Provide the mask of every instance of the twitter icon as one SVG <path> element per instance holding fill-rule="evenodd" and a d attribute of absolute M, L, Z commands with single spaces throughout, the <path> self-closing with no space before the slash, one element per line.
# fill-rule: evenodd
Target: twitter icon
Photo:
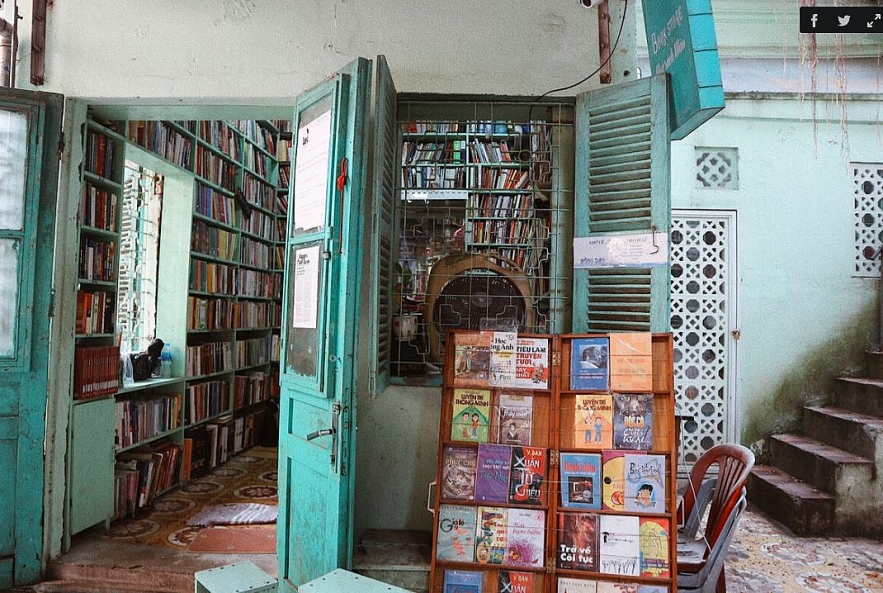
<path fill-rule="evenodd" d="M 844 16 L 837 16 L 838 24 L 839 27 L 843 27 L 847 26 L 852 16 L 848 14 Z"/>

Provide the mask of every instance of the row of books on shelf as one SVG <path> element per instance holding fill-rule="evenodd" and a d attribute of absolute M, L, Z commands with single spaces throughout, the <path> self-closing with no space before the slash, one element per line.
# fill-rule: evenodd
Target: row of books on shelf
<path fill-rule="evenodd" d="M 115 473 L 115 510 L 113 518 L 136 517 L 148 509 L 157 495 L 167 490 L 179 482 L 179 470 L 181 462 L 181 447 L 168 438 L 158 442 L 121 453 L 116 456 Z"/>
<path fill-rule="evenodd" d="M 535 133 L 546 127 L 546 122 L 541 120 L 532 120 L 528 122 L 521 122 L 509 120 L 485 120 L 463 121 L 427 120 L 414 120 L 401 123 L 403 134 L 443 134 L 464 133 L 488 135 L 518 135 Z"/>
<path fill-rule="evenodd" d="M 209 182 L 231 192 L 235 190 L 236 186 L 236 167 L 232 162 L 223 158 L 213 151 L 199 144 L 196 149 L 195 169 L 194 171 L 196 175 Z"/>
<path fill-rule="evenodd" d="M 236 368 L 243 368 L 268 363 L 271 359 L 278 360 L 278 353 L 279 343 L 278 336 L 274 334 L 267 336 L 258 338 L 242 339 L 236 341 L 235 358 Z M 275 346 L 275 353 L 273 350 Z"/>
<path fill-rule="evenodd" d="M 186 388 L 185 408 L 185 424 L 190 425 L 198 423 L 205 419 L 220 415 L 230 410 L 230 383 L 226 381 L 209 381 L 190 385 Z"/>
<path fill-rule="evenodd" d="M 89 334 L 106 334 L 114 332 L 116 308 L 115 303 L 115 293 L 103 291 L 87 291 L 83 289 L 77 289 L 75 332 L 82 335 Z"/>
<path fill-rule="evenodd" d="M 591 450 L 615 449 L 624 450 L 650 450 L 653 444 L 653 422 L 654 396 L 650 393 L 589 393 L 573 395 L 574 408 L 572 422 L 561 426 L 562 447 Z M 533 431 L 534 399 L 540 397 L 548 406 L 548 396 L 537 396 L 523 392 L 477 388 L 454 388 L 451 409 L 448 413 L 451 426 L 450 440 L 464 442 L 491 442 L 526 445 L 533 444 Z M 549 435 L 544 435 L 543 444 L 551 443 Z"/>
<path fill-rule="evenodd" d="M 257 407 L 231 414 L 215 420 L 185 429 L 183 443 L 183 456 L 181 472 L 181 481 L 188 481 L 204 474 L 227 461 L 232 456 L 246 449 L 258 444 L 266 414 L 265 408 Z"/>
<path fill-rule="evenodd" d="M 526 215 L 513 218 L 503 219 L 471 219 L 467 221 L 465 240 L 468 245 L 479 244 L 506 245 L 531 245 L 539 238 L 544 238 L 546 233 L 541 220 Z"/>
<path fill-rule="evenodd" d="M 494 575 L 483 572 L 458 569 L 445 569 L 443 580 L 443 593 L 484 593 L 488 590 L 485 583 L 489 580 L 493 593 L 533 593 L 537 576 L 532 572 L 512 570 L 500 570 Z M 670 593 L 670 589 L 665 585 L 659 585 L 643 583 L 568 577 L 557 577 L 554 593 Z"/>
<path fill-rule="evenodd" d="M 238 161 L 241 160 L 241 138 L 227 122 L 216 120 L 202 120 L 197 122 L 197 132 L 199 137 L 224 153 L 231 158 Z"/>
<path fill-rule="evenodd" d="M 211 331 L 241 329 L 258 329 L 278 326 L 281 319 L 281 304 L 277 302 L 232 301 L 228 298 L 211 298 L 192 296 L 188 298 L 188 322 L 187 329 L 193 331 Z"/>
<path fill-rule="evenodd" d="M 467 201 L 466 212 L 468 219 L 489 218 L 525 218 L 535 216 L 535 197 L 531 194 L 510 194 L 476 193 L 470 195 Z"/>
<path fill-rule="evenodd" d="M 117 194 L 108 190 L 100 188 L 88 181 L 84 185 L 84 192 L 80 203 L 79 224 L 111 231 L 116 230 L 119 204 L 119 198 Z"/>
<path fill-rule="evenodd" d="M 193 143 L 190 138 L 182 134 L 169 123 L 162 121 L 129 121 L 127 127 L 127 136 L 128 140 L 153 152 L 187 170 L 192 170 Z"/>
<path fill-rule="evenodd" d="M 268 178 L 273 169 L 275 162 L 274 153 L 268 154 L 259 147 L 251 145 L 246 147 L 243 157 L 243 165 L 263 178 Z"/>
<path fill-rule="evenodd" d="M 115 242 L 84 237 L 80 240 L 78 260 L 78 277 L 86 280 L 112 282 L 116 277 L 116 263 L 115 259 L 116 247 Z"/>
<path fill-rule="evenodd" d="M 283 197 L 283 199 L 277 198 L 277 211 L 281 214 L 287 214 L 287 191 L 290 185 L 290 165 L 286 164 L 280 164 L 279 169 L 279 190 L 283 190 L 277 194 Z"/>
<path fill-rule="evenodd" d="M 248 174 L 244 176 L 242 186 L 243 196 L 249 204 L 256 205 L 268 211 L 273 211 L 275 205 L 276 191 L 276 187 L 268 183 L 263 179 Z"/>
<path fill-rule="evenodd" d="M 265 269 L 272 269 L 274 247 L 262 241 L 243 236 L 242 238 L 240 254 L 240 260 L 242 264 Z"/>
<path fill-rule="evenodd" d="M 671 525 L 670 518 L 638 515 L 558 512 L 554 519 L 555 565 L 557 569 L 621 577 L 667 578 L 672 575 L 669 550 Z M 546 510 L 499 506 L 473 506 L 442 504 L 439 508 L 438 528 L 436 534 L 436 559 L 445 562 L 477 563 L 489 567 L 545 569 L 547 526 Z"/>
<path fill-rule="evenodd" d="M 113 395 L 118 391 L 120 378 L 120 353 L 119 346 L 76 346 L 74 353 L 74 376 L 73 395 L 74 399 L 91 399 Z"/>
<path fill-rule="evenodd" d="M 253 371 L 246 373 L 237 373 L 234 377 L 234 409 L 241 409 L 270 399 L 279 397 L 278 373 L 267 373 L 260 371 Z"/>
<path fill-rule="evenodd" d="M 84 158 L 84 164 L 85 170 L 89 172 L 104 178 L 109 178 L 113 176 L 113 171 L 116 146 L 115 142 L 105 134 L 92 130 L 88 131 L 87 148 Z"/>
<path fill-rule="evenodd" d="M 569 380 L 563 388 L 574 391 L 650 391 L 653 387 L 652 333 L 646 332 L 616 332 L 604 336 L 575 338 L 569 343 L 570 351 L 567 368 L 564 373 Z M 511 349 L 495 346 L 495 332 L 477 332 L 457 335 L 455 345 L 454 385 L 495 386 L 547 389 L 547 380 L 536 382 L 534 377 L 529 381 L 522 380 L 538 373 L 547 375 L 549 339 L 519 337 Z"/>
<path fill-rule="evenodd" d="M 261 238 L 267 241 L 278 242 L 283 238 L 279 233 L 279 229 L 277 217 L 271 216 L 255 210 L 252 210 L 250 217 L 246 217 L 241 227 L 243 231 Z M 274 195 L 272 200 L 276 200 Z M 275 203 L 271 201 L 270 204 Z"/>
<path fill-rule="evenodd" d="M 181 420 L 182 394 L 165 394 L 130 398 L 117 400 L 115 407 L 115 445 L 117 449 L 128 447 L 147 439 L 179 427 Z"/>
<path fill-rule="evenodd" d="M 270 153 L 274 152 L 274 147 L 276 140 L 276 135 L 273 130 L 269 129 L 255 120 L 238 120 L 234 122 L 238 130 L 252 143 L 265 150 Z M 271 124 L 278 130 L 280 129 L 277 125 Z"/>
<path fill-rule="evenodd" d="M 238 221 L 234 198 L 198 182 L 196 184 L 194 210 L 197 213 L 227 225 L 236 226 Z"/>
<path fill-rule="evenodd" d="M 239 250 L 239 233 L 212 226 L 201 220 L 194 220 L 192 224 L 191 241 L 191 250 L 216 258 L 233 261 L 236 257 Z"/>
<path fill-rule="evenodd" d="M 189 290 L 200 291 L 247 297 L 268 298 L 281 299 L 282 285 L 282 273 L 239 268 L 232 265 L 218 263 L 192 258 L 190 262 L 190 271 Z"/>
<path fill-rule="evenodd" d="M 468 188 L 466 170 L 461 167 L 449 167 L 433 165 L 404 167 L 401 170 L 401 187 L 408 189 L 464 189 Z"/>
<path fill-rule="evenodd" d="M 230 342 L 211 342 L 203 344 L 187 346 L 185 356 L 185 374 L 192 377 L 233 369 L 233 357 L 232 346 Z"/>
<path fill-rule="evenodd" d="M 543 447 L 482 443 L 476 447 L 451 444 L 443 445 L 440 493 L 442 499 L 486 503 L 539 506 L 546 506 L 549 491 L 559 491 L 560 507 L 569 510 L 602 510 L 661 514 L 666 512 L 666 498 L 668 494 L 667 459 L 665 455 L 638 451 L 607 450 L 597 453 L 559 452 L 558 473 L 556 482 L 549 483 L 549 450 Z"/>

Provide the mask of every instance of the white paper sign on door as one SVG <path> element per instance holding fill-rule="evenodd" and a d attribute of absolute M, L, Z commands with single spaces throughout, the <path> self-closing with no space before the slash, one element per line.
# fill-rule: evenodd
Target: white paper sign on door
<path fill-rule="evenodd" d="M 292 328 L 317 328 L 320 262 L 320 246 L 316 245 L 295 251 L 295 259 L 293 270 L 295 276 L 293 296 L 294 302 L 292 316 Z"/>
<path fill-rule="evenodd" d="M 669 251 L 667 232 L 654 231 L 652 232 L 596 235 L 574 238 L 574 268 L 644 268 L 664 266 L 668 263 Z"/>
<path fill-rule="evenodd" d="M 326 207 L 326 197 L 328 182 L 328 166 L 331 138 L 331 112 L 329 109 L 298 130 L 294 183 L 294 230 L 320 229 L 324 226 Z"/>

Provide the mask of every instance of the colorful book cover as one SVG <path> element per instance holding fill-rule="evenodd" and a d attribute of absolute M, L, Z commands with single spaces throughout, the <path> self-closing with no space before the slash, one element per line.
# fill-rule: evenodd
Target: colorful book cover
<path fill-rule="evenodd" d="M 663 585 L 659 585 L 639 584 L 636 589 L 636 593 L 670 593 L 669 588 Z"/>
<path fill-rule="evenodd" d="M 455 386 L 487 386 L 489 382 L 491 362 L 491 345 L 493 332 L 457 332 L 454 337 L 455 345 L 454 368 L 454 375 L 453 382 Z"/>
<path fill-rule="evenodd" d="M 509 509 L 505 507 L 493 507 L 481 506 L 477 511 L 478 523 L 475 536 L 475 554 L 474 561 L 483 564 L 502 564 L 505 558 L 507 542 L 507 516 Z"/>
<path fill-rule="evenodd" d="M 497 432 L 496 442 L 512 445 L 530 445 L 532 431 L 533 397 L 529 395 L 525 395 L 506 393 L 501 393 L 499 400 Z"/>
<path fill-rule="evenodd" d="M 652 391 L 652 334 L 648 332 L 609 333 L 609 389 L 613 391 Z"/>
<path fill-rule="evenodd" d="M 597 391 L 606 391 L 608 387 L 608 339 L 604 337 L 593 337 L 591 338 L 576 338 L 571 341 L 571 361 L 570 390 Z"/>
<path fill-rule="evenodd" d="M 556 551 L 556 568 L 590 571 L 597 571 L 597 532 L 598 516 L 592 513 L 578 513 L 558 512 L 558 547 Z"/>
<path fill-rule="evenodd" d="M 615 449 L 641 450 L 645 451 L 652 448 L 653 440 L 653 394 L 648 393 L 636 394 L 614 393 L 613 434 L 613 445 Z"/>
<path fill-rule="evenodd" d="M 489 418 L 491 403 L 491 391 L 486 389 L 478 389 L 458 388 L 453 390 L 451 440 L 469 442 L 487 442 L 489 435 Z"/>
<path fill-rule="evenodd" d="M 597 593 L 597 581 L 594 580 L 580 579 L 569 577 L 558 577 L 556 593 Z"/>
<path fill-rule="evenodd" d="M 598 585 L 597 593 L 641 593 L 640 585 L 636 583 L 629 583 L 605 581 L 600 581 Z"/>
<path fill-rule="evenodd" d="M 671 571 L 669 549 L 671 536 L 670 523 L 668 517 L 660 517 L 640 516 L 640 564 L 641 576 L 648 577 L 667 578 L 671 577 Z"/>
<path fill-rule="evenodd" d="M 601 471 L 601 453 L 571 453 L 561 452 L 559 462 L 561 497 L 561 506 L 566 509 L 601 509 L 602 492 Z"/>
<path fill-rule="evenodd" d="M 602 454 L 602 510 L 625 511 L 625 451 L 605 450 Z"/>
<path fill-rule="evenodd" d="M 547 477 L 547 449 L 538 447 L 512 446 L 511 451 L 508 501 L 510 504 L 541 505 L 545 502 L 545 497 Z"/>
<path fill-rule="evenodd" d="M 624 458 L 625 470 L 625 499 L 624 504 L 625 510 L 641 513 L 665 513 L 666 495 L 666 459 L 664 455 L 648 454 L 626 454 Z"/>
<path fill-rule="evenodd" d="M 609 394 L 576 394 L 575 399 L 574 428 L 574 448 L 596 450 L 613 448 L 614 410 L 613 396 Z"/>
<path fill-rule="evenodd" d="M 534 589 L 534 573 L 530 572 L 506 570 L 501 570 L 498 574 L 496 593 L 533 593 Z"/>
<path fill-rule="evenodd" d="M 480 571 L 473 571 L 446 569 L 444 572 L 443 589 L 443 593 L 482 593 L 483 589 L 483 582 L 484 574 Z"/>
<path fill-rule="evenodd" d="M 619 575 L 640 576 L 640 525 L 638 516 L 606 514 L 599 517 L 598 526 L 598 571 L 602 573 Z"/>
<path fill-rule="evenodd" d="M 549 367 L 549 340 L 545 338 L 529 338 L 519 337 L 516 346 L 515 371 L 515 379 L 508 387 L 539 389 L 548 389 L 550 372 Z"/>
<path fill-rule="evenodd" d="M 514 384 L 516 377 L 516 356 L 517 332 L 512 332 L 492 331 L 489 384 L 496 386 L 510 386 Z"/>
<path fill-rule="evenodd" d="M 508 445 L 487 443 L 480 443 L 478 447 L 475 489 L 475 501 L 480 502 L 507 503 L 509 494 L 509 482 L 511 466 L 512 447 Z"/>
<path fill-rule="evenodd" d="M 471 562 L 474 556 L 476 528 L 476 507 L 461 505 L 450 505 L 442 504 L 439 508 L 439 513 L 436 543 L 436 559 L 463 562 Z"/>
<path fill-rule="evenodd" d="M 507 514 L 507 536 L 505 557 L 503 561 L 504 565 L 520 567 L 534 567 L 539 568 L 544 566 L 545 548 L 545 511 L 538 509 L 509 508 Z"/>
<path fill-rule="evenodd" d="M 443 456 L 441 490 L 441 498 L 445 499 L 468 500 L 474 500 L 476 471 L 477 465 L 477 451 L 476 447 L 446 444 L 443 449 Z"/>

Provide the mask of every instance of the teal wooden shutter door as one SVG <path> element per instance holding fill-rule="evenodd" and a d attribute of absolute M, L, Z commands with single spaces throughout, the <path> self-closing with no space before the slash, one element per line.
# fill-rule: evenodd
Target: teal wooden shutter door
<path fill-rule="evenodd" d="M 574 211 L 574 236 L 581 237 L 601 233 L 653 231 L 668 234 L 670 223 L 670 126 L 668 116 L 667 75 L 656 76 L 580 95 L 577 101 L 576 132 L 576 187 Z M 670 291 L 669 266 L 644 269 L 626 269 L 574 270 L 574 300 L 572 327 L 574 332 L 617 331 L 669 331 Z"/>
<path fill-rule="evenodd" d="M 375 124 L 373 150 L 373 194 L 374 214 L 373 259 L 371 271 L 373 296 L 372 300 L 371 323 L 374 330 L 368 334 L 372 350 L 370 359 L 375 368 L 369 370 L 369 391 L 375 394 L 381 394 L 389 383 L 391 358 L 392 274 L 392 253 L 394 226 L 394 195 L 395 181 L 398 169 L 396 144 L 397 132 L 395 121 L 397 93 L 385 57 L 377 56 L 375 63 L 376 72 L 374 105 Z"/>

